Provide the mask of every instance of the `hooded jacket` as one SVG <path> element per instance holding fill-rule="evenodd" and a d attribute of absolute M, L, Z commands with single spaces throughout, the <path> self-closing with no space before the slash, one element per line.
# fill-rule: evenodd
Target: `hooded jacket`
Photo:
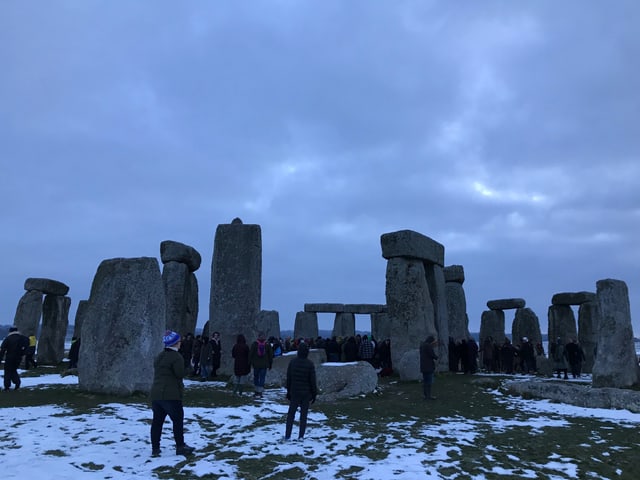
<path fill-rule="evenodd" d="M 287 370 L 286 388 L 288 397 L 306 401 L 315 400 L 318 390 L 316 380 L 316 375 L 315 366 L 312 361 L 308 359 L 308 348 L 304 343 L 298 347 L 297 357 L 290 361 Z"/>
<path fill-rule="evenodd" d="M 19 363 L 29 345 L 29 339 L 18 331 L 14 330 L 9 333 L 0 346 L 0 361 L 4 358 L 6 353 L 6 362 L 11 363 Z"/>

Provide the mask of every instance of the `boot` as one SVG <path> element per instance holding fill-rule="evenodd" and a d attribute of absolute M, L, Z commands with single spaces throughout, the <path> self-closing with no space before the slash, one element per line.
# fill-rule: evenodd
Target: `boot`
<path fill-rule="evenodd" d="M 176 448 L 176 455 L 180 455 L 187 456 L 191 455 L 195 450 L 195 448 L 187 445 L 188 444 L 184 444 L 184 445 L 177 447 Z"/>

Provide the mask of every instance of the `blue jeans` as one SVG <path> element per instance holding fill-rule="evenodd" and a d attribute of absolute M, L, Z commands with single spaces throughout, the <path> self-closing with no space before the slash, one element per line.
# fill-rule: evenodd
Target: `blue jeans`
<path fill-rule="evenodd" d="M 265 382 L 267 369 L 265 368 L 254 368 L 254 384 L 256 392 L 260 393 L 264 390 L 264 386 Z"/>
<path fill-rule="evenodd" d="M 177 447 L 184 445 L 184 432 L 183 428 L 184 420 L 184 414 L 183 405 L 181 400 L 154 400 L 152 403 L 153 418 L 151 428 L 151 439 L 152 449 L 156 450 L 160 448 L 160 442 L 163 424 L 168 414 L 173 424 L 173 429 L 174 439 Z"/>
<path fill-rule="evenodd" d="M 425 398 L 427 398 L 431 397 L 431 387 L 433 383 L 434 377 L 434 373 L 432 372 L 427 373 L 423 372 L 423 394 Z"/>

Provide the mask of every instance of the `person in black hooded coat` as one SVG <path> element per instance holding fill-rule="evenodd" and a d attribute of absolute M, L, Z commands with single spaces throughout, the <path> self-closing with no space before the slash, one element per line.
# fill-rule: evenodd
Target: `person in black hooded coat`
<path fill-rule="evenodd" d="M 290 439 L 295 414 L 299 406 L 300 410 L 299 439 L 303 439 L 306 430 L 307 416 L 310 403 L 314 403 L 318 392 L 315 367 L 312 361 L 308 359 L 309 348 L 305 343 L 301 343 L 298 348 L 297 353 L 297 357 L 290 361 L 287 371 L 286 385 L 287 393 L 287 398 L 290 402 L 286 421 L 285 440 Z"/>

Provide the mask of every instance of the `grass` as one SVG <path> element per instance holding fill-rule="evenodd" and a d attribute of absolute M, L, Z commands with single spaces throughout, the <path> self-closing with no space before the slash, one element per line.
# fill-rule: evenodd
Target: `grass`
<path fill-rule="evenodd" d="M 231 459 L 238 469 L 240 478 L 279 478 L 287 479 L 314 478 L 325 462 L 335 462 L 345 454 L 360 457 L 373 464 L 392 455 L 390 446 L 409 444 L 417 453 L 432 454 L 436 448 L 447 453 L 440 461 L 423 462 L 426 473 L 453 478 L 470 478 L 475 475 L 490 478 L 506 478 L 493 468 L 511 469 L 511 476 L 537 478 L 635 478 L 635 472 L 640 471 L 640 458 L 637 454 L 640 443 L 637 427 L 627 428 L 614 422 L 592 418 L 565 417 L 559 414 L 542 414 L 509 407 L 498 400 L 494 390 L 500 386 L 501 378 L 442 374 L 436 377 L 433 393 L 439 398 L 431 402 L 422 401 L 421 386 L 418 382 L 402 382 L 393 377 L 381 379 L 378 391 L 367 396 L 330 403 L 317 402 L 313 408 L 327 416 L 325 426 L 332 432 L 347 432 L 353 442 L 345 442 L 334 433 L 327 434 L 322 440 L 326 449 L 333 452 L 334 457 L 312 455 L 314 444 L 305 441 L 303 452 L 299 456 L 270 454 L 260 457 L 243 456 L 230 448 L 237 440 L 230 436 L 217 436 L 214 423 L 205 418 L 192 418 L 199 426 L 202 437 L 211 439 L 210 446 L 197 453 L 204 456 L 214 454 L 217 459 Z M 121 397 L 83 393 L 75 386 L 60 386 L 25 389 L 14 395 L 0 395 L 0 408 L 56 404 L 71 408 L 78 421 L 83 413 L 104 411 L 109 403 L 147 404 L 146 396 Z M 228 390 L 204 384 L 187 389 L 184 404 L 195 407 L 231 407 L 245 405 L 248 399 L 231 396 Z M 163 467 L 155 471 L 158 478 L 189 479 L 189 458 L 174 467 Z M 359 465 L 345 465 L 337 470 L 336 478 L 349 479 L 357 478 L 363 467 Z M 88 470 L 102 469 L 102 464 L 81 465 Z M 65 456 L 64 451 L 50 450 L 46 455 Z M 258 421 L 252 428 L 259 429 L 264 426 Z M 215 474 L 199 478 L 218 478 Z M 575 465 L 575 471 L 566 466 Z"/>

